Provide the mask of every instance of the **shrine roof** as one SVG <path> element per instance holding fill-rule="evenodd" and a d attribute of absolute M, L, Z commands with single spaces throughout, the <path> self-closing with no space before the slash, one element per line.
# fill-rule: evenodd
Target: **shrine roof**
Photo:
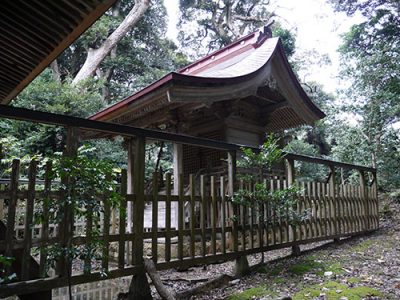
<path fill-rule="evenodd" d="M 281 40 L 277 38 L 272 38 L 269 28 L 265 27 L 248 35 L 221 49 L 214 52 L 179 70 L 170 73 L 136 93 L 92 116 L 90 119 L 135 125 L 132 121 L 136 118 L 162 108 L 167 109 L 173 104 L 185 105 L 191 103 L 205 102 L 210 103 L 219 101 L 230 100 L 252 96 L 261 97 L 262 91 L 267 89 L 282 96 L 287 102 L 287 107 L 294 111 L 288 113 L 297 116 L 293 121 L 286 124 L 282 123 L 283 128 L 291 127 L 303 124 L 312 124 L 317 120 L 322 118 L 326 115 L 311 101 L 302 88 L 291 68 L 286 57 Z M 281 115 L 276 120 L 282 119 Z"/>

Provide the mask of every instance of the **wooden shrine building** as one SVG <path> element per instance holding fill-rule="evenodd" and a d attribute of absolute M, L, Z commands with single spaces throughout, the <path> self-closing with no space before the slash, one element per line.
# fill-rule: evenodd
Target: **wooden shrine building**
<path fill-rule="evenodd" d="M 265 27 L 175 72 L 170 73 L 147 87 L 91 117 L 92 120 L 104 121 L 139 127 L 158 129 L 239 144 L 257 147 L 264 141 L 266 133 L 279 131 L 305 124 L 312 124 L 326 115 L 311 101 L 302 88 L 289 64 L 280 38 L 273 38 L 269 28 Z M 179 174 L 197 173 L 202 170 L 208 174 L 222 165 L 223 152 L 215 150 L 189 146 L 174 145 L 174 178 Z"/>

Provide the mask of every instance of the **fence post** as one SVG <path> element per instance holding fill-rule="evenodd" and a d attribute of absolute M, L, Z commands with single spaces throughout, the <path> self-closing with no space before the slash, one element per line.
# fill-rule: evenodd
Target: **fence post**
<path fill-rule="evenodd" d="M 134 148 L 133 167 L 128 170 L 128 172 L 134 172 L 130 175 L 133 180 L 134 201 L 133 208 L 133 242 L 132 261 L 134 266 L 138 267 L 138 272 L 134 275 L 133 275 L 129 290 L 129 294 L 134 298 L 131 299 L 152 299 L 150 289 L 144 269 L 143 250 L 144 213 L 145 200 L 144 189 L 145 163 L 145 144 L 146 142 L 144 137 L 137 137 L 129 142 L 135 142 Z M 132 160 L 132 157 L 127 158 Z"/>
<path fill-rule="evenodd" d="M 237 172 L 236 163 L 236 151 L 229 151 L 228 154 L 228 193 L 231 198 L 235 192 L 236 176 L 236 170 Z M 239 212 L 238 208 L 239 208 L 237 204 L 232 203 L 233 212 L 233 216 L 232 229 L 233 249 L 234 253 L 239 253 L 238 244 L 238 218 Z M 248 258 L 244 255 L 236 257 L 235 270 L 235 274 L 239 276 L 245 275 L 249 270 Z"/>
<path fill-rule="evenodd" d="M 289 187 L 295 184 L 295 175 L 294 160 L 287 157 L 286 162 L 287 179 L 288 187 Z M 291 234 L 292 232 L 292 237 L 289 236 L 289 240 L 297 241 L 298 237 L 298 229 L 296 225 L 292 225 L 291 227 L 292 229 Z M 300 246 L 298 245 L 293 245 L 292 248 L 292 255 L 297 256 L 301 254 Z M 296 211 L 300 211 L 299 210 L 298 204 L 297 205 Z"/>
<path fill-rule="evenodd" d="M 64 201 L 64 207 L 63 218 L 60 225 L 59 230 L 59 240 L 62 248 L 66 250 L 70 248 L 72 244 L 73 227 L 74 219 L 73 208 L 73 204 L 69 201 Z M 71 158 L 77 155 L 77 151 L 79 142 L 78 127 L 67 127 L 67 133 L 66 144 L 65 149 L 63 153 L 63 158 Z M 68 273 L 71 272 L 72 264 L 68 256 L 68 250 L 65 255 L 61 255 L 61 256 L 58 262 L 58 271 L 57 273 L 61 276 L 68 276 Z M 74 184 L 74 179 L 67 175 L 62 178 L 62 184 L 65 188 Z M 67 196 L 64 190 L 63 200 Z"/>

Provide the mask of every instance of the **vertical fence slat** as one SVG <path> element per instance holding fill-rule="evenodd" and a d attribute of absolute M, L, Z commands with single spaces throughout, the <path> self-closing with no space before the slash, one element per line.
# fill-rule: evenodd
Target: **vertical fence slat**
<path fill-rule="evenodd" d="M 194 175 L 190 173 L 189 178 L 189 184 L 190 204 L 190 254 L 193 259 L 196 255 L 195 250 L 195 223 L 196 225 L 195 218 L 195 188 Z"/>
<path fill-rule="evenodd" d="M 122 199 L 119 212 L 119 230 L 118 253 L 118 268 L 122 270 L 125 266 L 125 235 L 126 231 L 127 201 L 126 197 L 127 195 L 127 172 L 124 168 L 121 172 L 121 188 L 120 194 L 121 192 Z"/>
<path fill-rule="evenodd" d="M 92 204 L 88 204 L 86 208 L 87 212 L 86 225 L 86 238 L 85 236 L 86 253 L 84 261 L 84 274 L 90 274 L 91 272 L 91 262 L 92 258 L 91 251 L 92 236 L 93 222 L 93 206 Z"/>
<path fill-rule="evenodd" d="M 52 162 L 48 161 L 45 168 L 44 183 L 43 206 L 43 215 L 41 235 L 40 256 L 40 263 L 39 272 L 41 277 L 46 277 L 47 251 L 47 243 L 49 236 L 49 209 L 51 186 L 51 180 Z"/>
<path fill-rule="evenodd" d="M 234 194 L 235 190 L 236 178 L 236 151 L 232 151 L 228 152 L 228 193 L 231 198 Z M 232 238 L 233 250 L 234 252 L 238 252 L 238 205 L 233 203 L 232 204 Z"/>
<path fill-rule="evenodd" d="M 184 179 L 183 174 L 179 174 L 179 179 L 178 183 L 179 191 L 178 215 L 178 259 L 181 260 L 183 259 L 183 241 L 184 235 L 183 237 L 184 221 Z"/>
<path fill-rule="evenodd" d="M 325 183 L 321 183 L 321 197 L 323 205 L 323 222 L 322 222 L 324 227 L 323 234 L 324 237 L 328 236 L 328 225 L 329 227 L 328 220 L 328 206 L 326 194 L 326 185 Z"/>
<path fill-rule="evenodd" d="M 337 210 L 336 192 L 336 188 L 335 167 L 332 165 L 329 166 L 330 171 L 329 186 L 329 193 L 331 204 L 331 217 L 333 225 L 333 234 L 336 235 L 339 233 L 338 230 L 338 221 L 337 214 L 338 208 Z"/>
<path fill-rule="evenodd" d="M 263 246 L 264 242 L 263 243 L 264 236 L 264 225 L 262 224 L 266 224 L 265 228 L 265 245 L 268 246 L 270 245 L 270 226 L 271 219 L 270 210 L 270 202 L 268 199 L 265 204 L 262 204 L 262 213 L 261 218 L 262 216 L 261 225 L 261 230 L 263 238 L 261 239 L 262 243 Z M 263 182 L 265 190 L 266 189 L 268 189 L 268 182 L 266 178 L 264 178 Z"/>
<path fill-rule="evenodd" d="M 215 177 L 211 175 L 211 182 L 210 180 L 211 187 L 211 191 L 210 189 L 211 195 L 211 244 L 212 252 L 215 256 L 216 252 L 216 233 L 217 213 L 216 194 Z"/>
<path fill-rule="evenodd" d="M 34 208 L 35 192 L 35 188 L 37 167 L 37 163 L 34 159 L 30 163 L 28 173 L 28 187 L 26 203 L 25 218 L 23 250 L 22 265 L 22 272 L 21 279 L 25 280 L 29 279 L 30 275 L 30 265 L 32 240 L 33 218 Z"/>
<path fill-rule="evenodd" d="M 374 200 L 375 205 L 374 206 L 375 210 L 374 215 L 375 213 L 375 217 L 376 223 L 375 228 L 376 230 L 379 226 L 379 204 L 378 191 L 377 178 L 377 174 L 375 170 L 374 172 L 372 172 L 373 181 L 372 182 L 372 196 L 375 201 Z"/>
<path fill-rule="evenodd" d="M 158 188 L 159 190 L 158 183 L 158 172 L 154 172 L 153 174 L 152 189 L 153 187 L 152 200 L 152 245 L 151 249 L 152 253 L 152 258 L 155 264 L 157 263 L 158 253 L 158 200 Z"/>
<path fill-rule="evenodd" d="M 277 214 L 276 208 L 274 203 L 270 202 L 270 207 L 272 219 L 272 223 L 273 222 L 271 230 L 272 230 L 272 244 L 275 245 L 277 244 L 277 217 L 276 212 Z M 275 189 L 274 186 L 274 181 L 272 178 L 270 181 L 270 189 L 271 193 L 273 193 Z"/>
<path fill-rule="evenodd" d="M 221 205 L 221 249 L 223 254 L 227 253 L 226 252 L 226 204 L 225 189 L 225 185 L 224 178 L 222 175 L 220 178 L 220 185 Z"/>
<path fill-rule="evenodd" d="M 243 204 L 242 203 L 239 207 L 239 221 L 241 224 L 241 235 L 242 251 L 246 250 L 246 211 L 246 206 Z M 245 189 L 243 180 L 240 180 L 240 184 L 239 188 L 240 190 Z M 249 188 L 248 186 L 247 189 Z"/>
<path fill-rule="evenodd" d="M 106 193 L 104 198 L 103 201 L 103 207 L 104 211 L 103 216 L 103 242 L 104 242 L 103 246 L 102 257 L 102 269 L 106 272 L 108 271 L 109 267 L 109 252 L 110 244 L 109 239 L 110 227 L 110 223 L 111 211 L 110 202 L 108 198 L 108 193 Z"/>
<path fill-rule="evenodd" d="M 257 205 L 258 205 L 256 209 L 257 209 L 256 221 L 258 233 L 258 247 L 261 248 L 264 246 L 264 226 L 265 222 L 264 209 L 264 202 L 262 201 L 258 201 Z M 263 183 L 264 185 L 265 187 L 265 183 Z"/>
<path fill-rule="evenodd" d="M 169 262 L 171 258 L 171 174 L 167 172 L 166 177 L 166 206 L 165 227 L 166 227 L 165 248 L 165 259 L 168 263 Z"/>
<path fill-rule="evenodd" d="M 12 257 L 13 245 L 14 239 L 15 217 L 16 213 L 18 188 L 19 177 L 20 161 L 15 158 L 12 162 L 11 179 L 9 188 L 10 190 L 10 196 L 8 208 L 7 219 L 7 224 L 5 240 L 6 244 L 5 251 L 5 256 Z"/>
<path fill-rule="evenodd" d="M 207 253 L 206 246 L 206 220 L 207 202 L 205 192 L 205 176 L 201 174 L 200 181 L 200 191 L 201 201 L 200 220 L 201 234 L 202 252 L 202 256 L 205 257 Z"/>

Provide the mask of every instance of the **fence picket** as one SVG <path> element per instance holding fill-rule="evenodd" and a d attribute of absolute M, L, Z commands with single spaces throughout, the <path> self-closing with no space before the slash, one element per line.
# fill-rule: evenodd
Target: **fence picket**
<path fill-rule="evenodd" d="M 31 160 L 29 167 L 28 174 L 28 189 L 26 203 L 25 221 L 23 250 L 21 279 L 26 280 L 30 278 L 30 266 L 31 252 L 32 240 L 33 218 L 34 207 L 35 193 L 35 187 L 37 168 L 37 163 L 35 160 Z"/>
<path fill-rule="evenodd" d="M 183 174 L 180 174 L 179 177 L 178 181 L 179 191 L 178 214 L 178 258 L 179 260 L 183 260 L 183 241 L 184 237 L 183 233 L 184 227 L 184 185 L 183 180 L 184 182 L 184 178 Z"/>
<path fill-rule="evenodd" d="M 157 263 L 158 253 L 158 235 L 157 237 L 158 229 L 158 190 L 159 192 L 158 179 L 159 175 L 158 172 L 154 172 L 153 175 L 153 182 L 152 190 L 153 188 L 152 199 L 152 245 L 151 250 L 152 254 L 152 258 L 155 264 Z"/>
<path fill-rule="evenodd" d="M 15 158 L 12 162 L 11 177 L 9 189 L 10 194 L 10 198 L 8 207 L 7 218 L 7 225 L 5 239 L 6 244 L 5 251 L 5 256 L 12 257 L 14 238 L 15 219 L 18 196 L 18 187 L 19 179 L 20 161 Z M 9 274 L 10 268 L 7 267 L 6 274 Z"/>
<path fill-rule="evenodd" d="M 201 233 L 202 253 L 203 258 L 207 255 L 206 242 L 206 222 L 207 202 L 206 194 L 205 188 L 206 190 L 205 181 L 205 176 L 201 174 L 200 181 L 200 192 L 201 200 L 200 221 Z"/>
<path fill-rule="evenodd" d="M 166 207 L 165 226 L 166 230 L 165 243 L 165 262 L 169 262 L 171 258 L 171 174 L 167 172 L 166 177 L 166 201 L 165 205 Z"/>
<path fill-rule="evenodd" d="M 215 177 L 211 175 L 210 182 L 211 190 L 210 188 L 211 198 L 211 245 L 212 253 L 214 256 L 217 252 L 216 239 L 216 235 L 217 215 L 217 207 L 216 192 L 216 188 Z"/>
<path fill-rule="evenodd" d="M 225 183 L 224 176 L 220 176 L 220 185 L 221 205 L 221 210 L 220 208 L 221 214 L 221 250 L 224 255 L 226 252 L 226 204 L 225 187 Z"/>
<path fill-rule="evenodd" d="M 46 163 L 44 179 L 45 180 L 44 184 L 43 203 L 43 209 L 42 228 L 40 237 L 41 237 L 40 251 L 40 255 L 39 272 L 41 277 L 46 277 L 47 251 L 47 243 L 49 236 L 49 204 L 51 200 L 50 198 L 51 186 L 51 179 L 52 163 L 53 162 L 49 161 Z"/>
<path fill-rule="evenodd" d="M 125 265 L 125 247 L 126 241 L 125 243 L 126 225 L 126 218 L 127 212 L 126 214 L 127 204 L 127 172 L 124 168 L 122 171 L 121 169 L 121 184 L 120 191 L 122 198 L 121 205 L 120 203 L 119 218 L 119 229 L 118 252 L 118 268 L 120 269 L 124 269 Z"/>
<path fill-rule="evenodd" d="M 190 254 L 193 259 L 196 255 L 195 248 L 195 228 L 196 224 L 195 215 L 195 200 L 196 192 L 194 179 L 194 175 L 190 173 L 189 178 L 189 184 L 190 204 Z"/>

